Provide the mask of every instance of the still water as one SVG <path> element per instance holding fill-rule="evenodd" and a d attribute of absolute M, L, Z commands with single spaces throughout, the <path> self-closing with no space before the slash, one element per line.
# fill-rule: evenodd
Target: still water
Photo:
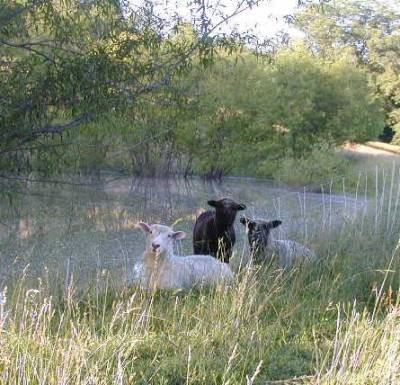
<path fill-rule="evenodd" d="M 147 179 L 112 177 L 105 177 L 93 182 L 86 181 L 62 182 L 11 182 L 1 185 L 0 228 L 0 286 L 9 285 L 23 274 L 34 280 L 46 271 L 52 282 L 62 286 L 72 281 L 79 285 L 91 284 L 101 276 L 111 273 L 118 278 L 118 283 L 127 284 L 133 280 L 139 266 L 145 243 L 144 236 L 134 225 L 141 220 L 151 223 L 175 224 L 175 229 L 187 231 L 189 235 L 177 247 L 177 252 L 182 255 L 191 253 L 192 230 L 196 216 L 207 207 L 207 200 L 230 197 L 248 206 L 243 214 L 260 218 L 279 219 L 284 223 L 275 233 L 276 238 L 288 238 L 303 242 L 318 250 L 318 235 L 323 231 L 329 231 L 346 219 L 362 215 L 367 207 L 367 199 L 346 194 L 329 194 L 329 185 L 324 193 L 313 193 L 306 190 L 290 190 L 269 181 L 245 178 L 228 178 L 221 182 L 205 182 L 199 179 Z M 248 254 L 244 229 L 237 219 L 236 224 L 237 240 L 232 264 L 237 265 Z"/>

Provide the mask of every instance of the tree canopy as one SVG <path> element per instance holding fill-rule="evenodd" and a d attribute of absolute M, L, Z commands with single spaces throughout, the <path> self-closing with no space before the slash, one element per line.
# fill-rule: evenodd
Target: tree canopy
<path fill-rule="evenodd" d="M 395 131 L 400 131 L 400 8 L 388 3 L 383 3 L 376 0 L 354 1 L 335 0 L 330 2 L 326 2 L 322 6 L 311 3 L 299 12 L 294 22 L 305 34 L 305 39 L 316 54 L 335 60 L 342 55 L 353 55 L 357 64 L 367 70 L 370 76 L 370 80 L 376 89 L 376 95 L 383 98 L 386 117 L 386 124 L 393 127 Z"/>
<path fill-rule="evenodd" d="M 167 174 L 172 172 L 195 173 L 216 177 L 232 172 L 269 176 L 284 157 L 305 157 L 317 146 L 336 146 L 347 140 L 363 141 L 378 135 L 385 124 L 400 128 L 399 61 L 399 16 L 397 11 L 373 1 L 360 3 L 355 1 L 306 2 L 292 20 L 305 34 L 304 39 L 278 44 L 272 50 L 260 52 L 251 33 L 240 34 L 234 30 L 229 34 L 219 32 L 219 26 L 258 2 L 239 0 L 229 14 L 219 2 L 207 8 L 201 0 L 189 1 L 191 18 L 185 21 L 176 16 L 160 16 L 149 1 L 134 9 L 119 1 L 37 0 L 0 1 L 0 166 L 3 171 L 76 172 L 97 172 L 103 168 L 126 170 L 139 175 Z"/>
<path fill-rule="evenodd" d="M 201 64 L 210 63 L 215 47 L 231 49 L 238 41 L 226 34 L 220 36 L 214 32 L 222 22 L 252 5 L 253 1 L 239 1 L 231 14 L 226 15 L 216 10 L 198 10 L 188 32 L 180 20 L 164 20 L 153 12 L 151 2 L 145 3 L 143 7 L 131 9 L 113 0 L 97 2 L 72 0 L 23 0 L 12 2 L 1 0 L 0 5 L 0 56 L 2 69 L 0 79 L 1 94 L 0 103 L 0 159 L 9 161 L 11 156 L 26 155 L 31 149 L 38 140 L 47 140 L 49 136 L 60 135 L 84 122 L 108 113 L 128 111 L 136 105 L 142 96 L 169 86 L 177 74 L 181 74 L 189 68 L 194 58 Z M 47 147 L 35 144 L 33 148 L 41 151 Z M 215 19 L 209 17 L 211 11 Z M 16 163 L 21 164 L 21 158 Z"/>

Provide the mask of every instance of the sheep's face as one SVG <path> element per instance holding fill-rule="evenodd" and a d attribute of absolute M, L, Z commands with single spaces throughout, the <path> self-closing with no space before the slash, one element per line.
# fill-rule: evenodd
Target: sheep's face
<path fill-rule="evenodd" d="M 162 225 L 157 224 L 149 225 L 141 221 L 138 225 L 146 234 L 148 238 L 148 247 L 153 254 L 160 255 L 172 255 L 174 242 L 176 240 L 182 239 L 186 237 L 186 233 L 182 231 L 175 231 L 170 227 Z"/>
<path fill-rule="evenodd" d="M 224 198 L 219 200 L 212 200 L 208 201 L 208 204 L 216 209 L 216 214 L 219 218 L 223 218 L 225 223 L 229 225 L 233 224 L 236 217 L 237 211 L 246 209 L 245 205 L 241 203 L 238 203 L 228 198 Z"/>
<path fill-rule="evenodd" d="M 246 232 L 248 236 L 249 243 L 252 253 L 260 248 L 265 248 L 268 244 L 271 229 L 276 228 L 283 223 L 279 220 L 267 221 L 242 217 L 240 220 L 241 223 L 246 226 Z"/>

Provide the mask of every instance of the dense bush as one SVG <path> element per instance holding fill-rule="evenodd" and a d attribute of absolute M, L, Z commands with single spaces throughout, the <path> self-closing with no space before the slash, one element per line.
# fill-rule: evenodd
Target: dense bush
<path fill-rule="evenodd" d="M 376 0 L 338 0 L 334 1 L 327 1 L 320 5 L 309 1 L 304 8 L 300 10 L 293 20 L 297 27 L 305 33 L 305 41 L 313 52 L 318 56 L 333 61 L 338 61 L 344 55 L 351 56 L 354 61 L 354 65 L 362 68 L 369 74 L 369 82 L 374 88 L 374 95 L 384 100 L 383 104 L 386 124 L 396 131 L 400 130 L 400 89 L 399 85 L 400 73 L 399 59 L 400 47 L 400 35 L 399 30 L 400 8 L 393 2 L 383 2 Z"/>
<path fill-rule="evenodd" d="M 257 58 L 250 53 L 244 53 L 236 61 L 231 58 L 224 58 L 220 60 L 199 79 L 195 89 L 199 100 L 194 111 L 195 122 L 190 119 L 189 126 L 194 135 L 186 135 L 192 142 L 194 137 L 196 143 L 191 154 L 195 170 L 199 172 L 205 172 L 217 169 L 228 172 L 265 176 L 273 174 L 277 163 L 286 157 L 304 157 L 312 151 L 314 144 L 324 141 L 329 146 L 338 145 L 347 140 L 362 141 L 377 136 L 383 125 L 383 115 L 380 111 L 380 102 L 373 97 L 373 89 L 369 86 L 366 72 L 354 66 L 351 57 L 344 57 L 335 63 L 314 56 L 304 45 L 298 44 L 291 48 L 281 49 L 270 62 L 262 58 Z M 185 141 L 181 150 L 185 153 Z"/>
<path fill-rule="evenodd" d="M 275 178 L 280 181 L 293 186 L 302 186 L 306 185 L 309 190 L 320 190 L 321 184 L 328 185 L 331 181 L 335 181 L 345 175 L 349 177 L 348 169 L 350 165 L 350 161 L 346 158 L 344 154 L 338 152 L 330 148 L 325 144 L 321 145 L 316 145 L 307 156 L 303 156 L 298 158 L 290 157 L 285 158 L 277 165 L 277 169 L 274 174 Z"/>
<path fill-rule="evenodd" d="M 243 45 L 243 40 L 212 35 L 212 30 L 203 31 L 200 25 L 176 23 L 173 29 L 166 19 L 158 22 L 150 7 L 137 11 L 131 19 L 121 5 L 68 2 L 65 10 L 52 6 L 52 1 L 34 2 L 30 8 L 22 1 L 4 8 L 10 12 L 3 15 L 9 27 L 0 29 L 0 53 L 5 70 L 0 73 L 0 82 L 9 98 L 2 100 L 0 119 L 0 168 L 10 171 L 36 171 L 47 173 L 58 171 L 98 172 L 102 169 L 124 170 L 137 175 L 164 175 L 172 173 L 199 174 L 212 178 L 230 174 L 273 176 L 284 158 L 304 160 L 309 154 L 313 155 L 314 145 L 323 142 L 330 146 L 339 145 L 347 140 L 363 141 L 378 135 L 383 130 L 385 115 L 368 67 L 360 61 L 352 48 L 345 45 L 328 53 L 302 41 L 279 47 L 267 56 L 259 55 Z M 26 21 L 30 18 L 37 20 L 38 28 L 32 28 Z M 307 31 L 314 27 L 303 22 L 302 28 Z M 91 16 L 96 14 L 96 23 Z"/>

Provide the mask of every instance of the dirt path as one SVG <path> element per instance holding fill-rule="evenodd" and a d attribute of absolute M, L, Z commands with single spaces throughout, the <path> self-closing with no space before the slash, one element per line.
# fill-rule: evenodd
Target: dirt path
<path fill-rule="evenodd" d="M 383 156 L 394 157 L 396 158 L 400 156 L 400 147 L 384 143 L 371 141 L 366 143 L 362 144 L 349 143 L 343 146 L 343 149 L 350 152 L 368 155 Z"/>

